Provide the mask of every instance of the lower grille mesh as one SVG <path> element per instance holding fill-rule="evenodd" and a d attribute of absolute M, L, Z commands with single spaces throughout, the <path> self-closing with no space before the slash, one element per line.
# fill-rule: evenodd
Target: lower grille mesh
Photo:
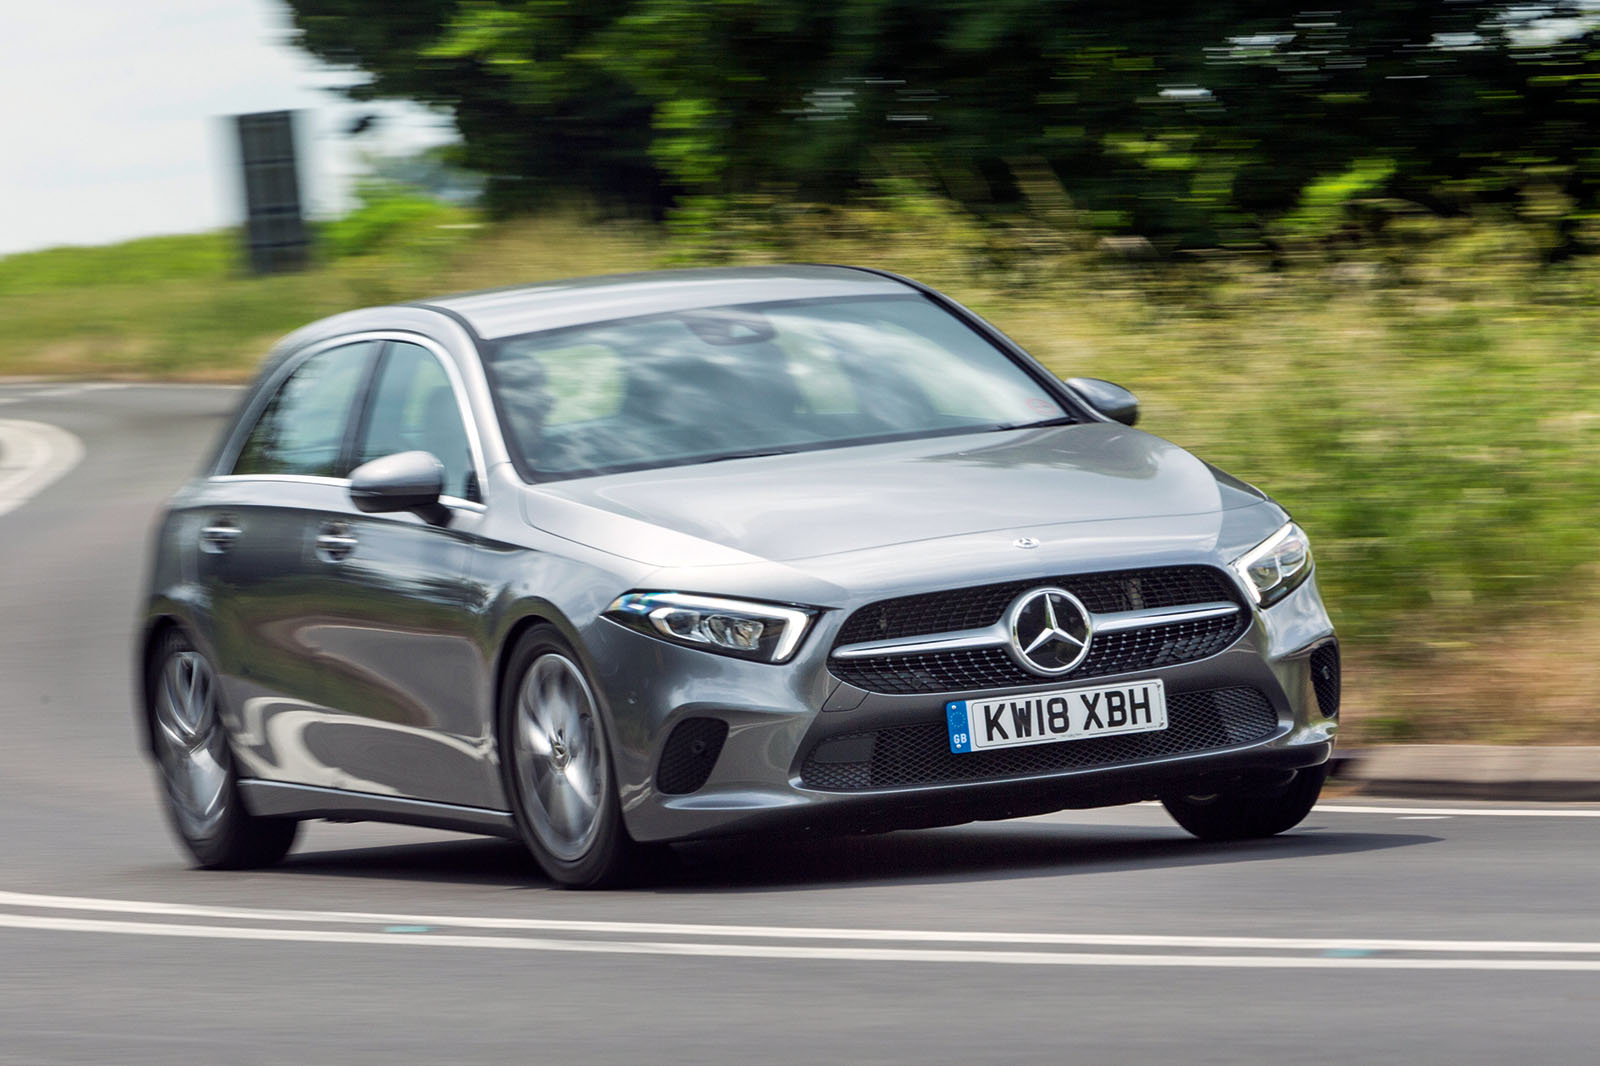
<path fill-rule="evenodd" d="M 942 721 L 829 738 L 816 745 L 802 766 L 801 779 L 805 787 L 825 791 L 851 791 L 1000 780 L 1141 761 L 1235 746 L 1267 739 L 1277 729 L 1278 719 L 1265 695 L 1253 688 L 1231 688 L 1197 692 L 1167 694 L 1168 728 L 1162 731 L 1029 746 L 957 755 L 949 751 L 947 729 Z M 858 761 L 835 761 L 829 750 L 861 752 Z"/>

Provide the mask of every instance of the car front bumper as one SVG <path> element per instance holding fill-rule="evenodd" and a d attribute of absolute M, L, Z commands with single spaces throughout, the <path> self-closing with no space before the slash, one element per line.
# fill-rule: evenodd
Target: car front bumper
<path fill-rule="evenodd" d="M 1324 714 L 1313 678 L 1313 653 L 1336 640 L 1313 577 L 1283 601 L 1253 615 L 1242 635 L 1226 650 L 1199 661 L 1081 681 L 1057 681 L 1003 691 L 1008 695 L 1160 677 L 1171 696 L 1244 691 L 1259 694 L 1257 715 L 1270 715 L 1248 741 L 1208 743 L 1199 749 L 970 779 L 917 781 L 914 774 L 892 787 L 875 787 L 865 779 L 849 787 L 819 787 L 806 762 L 821 750 L 848 753 L 852 738 L 910 729 L 930 743 L 931 728 L 943 729 L 946 700 L 1002 694 L 990 691 L 915 695 L 871 694 L 842 683 L 827 670 L 833 632 L 820 625 L 794 662 L 782 665 L 747 662 L 666 643 L 599 619 L 585 636 L 612 743 L 625 823 L 634 839 L 651 842 L 740 833 L 779 826 L 871 831 L 955 823 L 1133 802 L 1175 792 L 1204 792 L 1241 777 L 1278 777 L 1328 760 L 1337 730 L 1337 707 Z M 679 795 L 657 787 L 662 754 L 678 726 L 695 718 L 726 722 L 726 736 L 702 785 Z"/>

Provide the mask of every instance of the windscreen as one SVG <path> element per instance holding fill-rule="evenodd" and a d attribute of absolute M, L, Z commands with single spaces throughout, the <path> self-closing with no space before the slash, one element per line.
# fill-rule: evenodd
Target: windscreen
<path fill-rule="evenodd" d="M 968 325 L 926 298 L 915 294 L 771 303 L 668 313 L 524 335 L 498 341 L 487 351 L 490 374 L 511 443 L 528 471 L 551 478 L 1016 426 L 1070 417 L 1044 386 Z"/>

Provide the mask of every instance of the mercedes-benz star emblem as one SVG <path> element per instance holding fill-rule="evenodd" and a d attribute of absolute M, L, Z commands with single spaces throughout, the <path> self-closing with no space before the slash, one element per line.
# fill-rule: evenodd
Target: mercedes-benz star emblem
<path fill-rule="evenodd" d="M 1040 542 L 1036 538 L 1025 536 L 1014 539 L 1013 546 L 1022 549 L 1030 549 L 1038 547 Z"/>
<path fill-rule="evenodd" d="M 1067 673 L 1077 666 L 1087 654 L 1092 636 L 1092 623 L 1088 611 L 1077 597 L 1061 588 L 1045 587 L 1029 591 L 1015 601 L 1009 612 L 1010 652 L 1019 664 L 1037 674 L 1051 676 Z"/>

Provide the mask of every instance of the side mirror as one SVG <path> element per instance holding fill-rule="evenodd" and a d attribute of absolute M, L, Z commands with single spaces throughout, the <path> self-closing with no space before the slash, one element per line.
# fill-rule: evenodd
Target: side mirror
<path fill-rule="evenodd" d="M 1132 392 L 1113 383 L 1102 379 L 1078 377 L 1069 379 L 1065 382 L 1082 400 L 1099 413 L 1114 421 L 1130 426 L 1137 422 L 1139 411 L 1138 399 Z"/>
<path fill-rule="evenodd" d="M 428 451 L 409 451 L 377 458 L 359 466 L 350 475 L 350 495 L 357 508 L 369 514 L 412 510 L 423 511 L 423 517 L 431 521 L 437 516 L 427 512 L 440 510 L 439 500 L 444 488 L 445 469 L 441 461 Z"/>

